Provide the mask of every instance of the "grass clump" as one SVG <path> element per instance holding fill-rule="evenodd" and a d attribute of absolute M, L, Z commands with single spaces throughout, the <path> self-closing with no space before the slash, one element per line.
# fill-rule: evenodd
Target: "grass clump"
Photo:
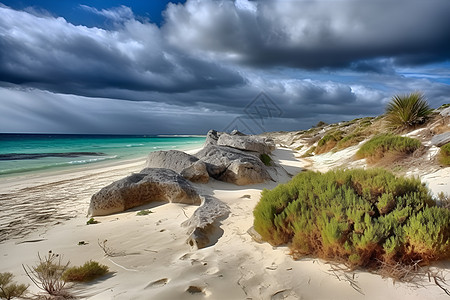
<path fill-rule="evenodd" d="M 313 154 L 316 148 L 315 146 L 311 147 L 301 156 L 303 158 L 312 156 L 315 154 Z"/>
<path fill-rule="evenodd" d="M 102 265 L 95 261 L 88 261 L 82 266 L 76 267 L 72 267 L 67 269 L 62 276 L 63 280 L 67 282 L 86 282 L 91 281 L 108 273 L 109 269 L 106 265 Z"/>
<path fill-rule="evenodd" d="M 433 110 L 429 106 L 425 97 L 422 92 L 414 92 L 409 94 L 403 95 L 395 95 L 388 104 L 386 108 L 386 120 L 390 128 L 395 129 L 406 129 L 424 123 Z"/>
<path fill-rule="evenodd" d="M 292 255 L 297 258 L 307 255 L 312 255 L 341 262 L 353 267 L 379 268 L 383 265 L 400 263 L 404 265 L 412 264 L 418 261 L 425 263 L 450 257 L 450 210 L 435 206 L 427 188 L 417 179 L 398 177 L 387 171 L 380 169 L 363 170 L 362 169 L 329 171 L 323 174 L 310 171 L 300 173 L 289 182 L 278 186 L 272 190 L 263 190 L 261 199 L 254 210 L 254 229 L 267 241 L 273 245 L 288 244 Z"/>
<path fill-rule="evenodd" d="M 328 152 L 336 146 L 337 142 L 341 140 L 343 135 L 343 131 L 335 131 L 325 135 L 323 138 L 318 141 L 318 144 L 315 150 L 315 154 L 319 154 Z"/>
<path fill-rule="evenodd" d="M 441 145 L 439 156 L 439 162 L 443 165 L 447 166 L 450 165 L 450 143 L 448 143 L 442 146 Z"/>
<path fill-rule="evenodd" d="M 90 218 L 86 223 L 86 225 L 98 224 L 100 222 L 94 219 L 95 218 Z"/>
<path fill-rule="evenodd" d="M 269 166 L 271 166 L 272 162 L 272 158 L 268 155 L 263 153 L 262 155 L 261 153 L 259 157 L 260 159 L 264 164 L 264 165 Z"/>
<path fill-rule="evenodd" d="M 16 284 L 13 280 L 14 276 L 12 273 L 6 272 L 4 273 L 0 273 L 0 298 L 9 300 L 17 297 L 22 297 L 26 292 L 29 286 L 24 284 Z"/>
<path fill-rule="evenodd" d="M 68 269 L 69 262 L 65 263 L 62 262 L 62 256 L 51 251 L 49 251 L 47 256 L 41 257 L 38 252 L 39 263 L 36 265 L 31 267 L 27 266 L 23 266 L 24 271 L 33 283 L 40 289 L 46 291 L 49 295 L 62 297 L 63 298 L 71 298 L 71 295 L 67 291 L 65 287 L 66 282 L 62 278 L 63 273 Z"/>
<path fill-rule="evenodd" d="M 136 213 L 137 216 L 145 216 L 150 214 L 153 213 L 151 210 L 145 209 L 147 210 L 142 210 Z"/>
<path fill-rule="evenodd" d="M 368 162 L 373 163 L 378 161 L 384 157 L 388 155 L 393 156 L 398 156 L 411 153 L 418 149 L 421 145 L 421 142 L 419 140 L 407 137 L 403 137 L 398 135 L 388 134 L 382 134 L 374 137 L 362 145 L 356 154 L 356 158 L 367 158 Z"/>
<path fill-rule="evenodd" d="M 336 145 L 336 149 L 339 150 L 341 150 L 349 147 L 355 145 L 364 140 L 364 137 L 359 134 L 351 134 L 346 136 L 340 140 L 338 142 Z"/>

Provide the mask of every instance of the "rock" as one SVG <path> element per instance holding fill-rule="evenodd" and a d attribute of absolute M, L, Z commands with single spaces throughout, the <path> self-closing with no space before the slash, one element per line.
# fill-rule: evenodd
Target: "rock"
<path fill-rule="evenodd" d="M 264 165 L 258 157 L 250 153 L 228 147 L 220 146 L 210 145 L 205 147 L 199 152 L 196 155 L 200 160 L 206 163 L 206 168 L 210 176 L 218 180 L 241 185 L 253 184 L 263 182 L 271 178 Z"/>
<path fill-rule="evenodd" d="M 186 179 L 172 170 L 157 168 L 146 168 L 140 172 L 131 175 L 115 182 L 103 188 L 98 192 L 92 196 L 88 212 L 90 216 L 106 215 L 122 211 L 156 201 L 164 201 L 197 205 L 202 202 L 197 192 Z"/>
<path fill-rule="evenodd" d="M 201 196 L 202 200 L 202 204 L 189 219 L 182 223 L 182 226 L 188 228 L 188 238 L 186 242 L 194 249 L 200 249 L 216 243 L 218 239 L 217 234 L 214 234 L 217 230 L 220 224 L 220 220 L 225 219 L 229 213 L 229 207 L 221 201 L 211 196 Z M 214 235 L 216 239 L 212 240 Z"/>
<path fill-rule="evenodd" d="M 209 145 L 217 145 L 217 141 L 220 136 L 223 133 L 218 132 L 215 130 L 209 130 L 207 134 L 204 146 L 205 147 Z"/>
<path fill-rule="evenodd" d="M 197 157 L 178 150 L 171 150 L 167 151 L 160 151 L 152 152 L 148 155 L 146 165 L 149 168 L 162 168 L 169 169 L 181 174 L 185 178 L 193 182 L 203 183 L 207 183 L 209 180 L 209 176 L 206 167 L 205 163 L 200 161 Z"/>
<path fill-rule="evenodd" d="M 175 150 L 170 150 L 166 151 L 158 151 L 152 152 L 147 156 L 146 167 L 149 168 L 163 168 L 170 169 L 178 173 L 180 173 L 185 169 L 189 167 L 199 159 L 196 157 L 181 151 Z"/>
<path fill-rule="evenodd" d="M 230 135 L 232 135 L 245 136 L 247 135 L 241 132 L 236 129 L 234 130 L 231 132 L 230 131 Z"/>
<path fill-rule="evenodd" d="M 206 165 L 203 161 L 197 161 L 189 167 L 183 170 L 182 170 L 180 174 L 185 178 L 192 182 L 201 183 L 207 183 L 209 180 L 209 174 L 207 170 Z"/>
<path fill-rule="evenodd" d="M 450 142 L 450 132 L 446 132 L 441 134 L 436 135 L 431 138 L 431 144 L 437 147 L 440 147 Z"/>
<path fill-rule="evenodd" d="M 450 117 L 450 107 L 446 107 L 448 108 L 443 109 L 440 113 L 441 116 L 444 117 Z"/>
<path fill-rule="evenodd" d="M 230 135 L 226 133 L 222 133 L 218 138 L 217 145 L 222 146 L 226 146 L 242 150 L 255 152 L 267 154 L 272 152 L 275 148 L 275 144 L 274 144 L 273 140 L 261 137 L 253 136 Z"/>

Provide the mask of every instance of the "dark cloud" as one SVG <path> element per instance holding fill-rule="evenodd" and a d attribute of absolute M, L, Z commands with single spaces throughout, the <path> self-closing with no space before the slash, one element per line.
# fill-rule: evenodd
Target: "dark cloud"
<path fill-rule="evenodd" d="M 319 120 L 333 122 L 382 113 L 392 94 L 423 90 L 434 108 L 450 100 L 448 64 L 421 65 L 449 60 L 450 19 L 446 15 L 450 7 L 449 0 L 410 1 L 360 0 L 319 1 L 301 0 L 266 1 L 226 0 L 189 0 L 185 4 L 169 5 L 164 13 L 165 21 L 161 27 L 135 17 L 132 10 L 124 6 L 101 10 L 83 5 L 81 10 L 109 20 L 114 25 L 103 28 L 76 26 L 63 19 L 45 13 L 17 11 L 0 5 L 0 132 L 32 132 L 125 133 L 205 133 L 209 128 L 223 129 L 237 118 L 262 129 L 244 110 L 263 90 L 281 111 L 281 115 L 265 121 L 263 130 L 295 130 L 315 125 Z"/>
<path fill-rule="evenodd" d="M 132 90 L 169 92 L 181 92 L 197 89 L 207 89 L 242 84 L 244 79 L 232 69 L 215 63 L 202 60 L 167 46 L 158 27 L 154 24 L 144 23 L 129 18 L 131 12 L 127 9 L 126 19 L 118 30 L 112 31 L 73 25 L 60 18 L 40 17 L 0 6 L 0 80 L 4 81 L 47 89 L 59 92 L 82 94 L 95 94 L 95 90 L 113 88 Z M 118 20 L 124 17 L 124 12 L 111 11 L 110 17 Z M 108 11 L 103 10 L 98 13 L 107 14 Z"/>
<path fill-rule="evenodd" d="M 191 45 L 190 49 L 218 58 L 260 67 L 281 65 L 297 68 L 318 69 L 326 67 L 338 68 L 351 66 L 351 64 L 376 58 L 393 57 L 398 64 L 420 64 L 450 59 L 450 19 L 448 15 L 450 8 L 450 0 L 433 0 L 429 1 L 415 0 L 362 0 L 318 1 L 303 0 L 295 1 L 255 1 L 237 0 L 235 1 L 189 1 L 184 5 L 170 5 L 165 13 L 166 21 L 164 28 L 170 41 L 175 45 Z"/>

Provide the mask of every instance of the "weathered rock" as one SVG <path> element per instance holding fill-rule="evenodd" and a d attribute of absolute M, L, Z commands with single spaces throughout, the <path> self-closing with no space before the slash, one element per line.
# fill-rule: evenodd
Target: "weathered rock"
<path fill-rule="evenodd" d="M 441 134 L 436 135 L 431 138 L 431 144 L 435 146 L 440 147 L 450 142 L 450 132 L 446 132 Z"/>
<path fill-rule="evenodd" d="M 231 132 L 230 131 L 230 135 L 232 135 L 245 136 L 247 135 L 241 132 L 236 129 L 234 130 Z"/>
<path fill-rule="evenodd" d="M 202 200 L 202 204 L 189 219 L 182 223 L 182 226 L 188 228 L 188 238 L 186 242 L 194 249 L 200 249 L 213 244 L 218 241 L 218 235 L 214 233 L 219 229 L 220 221 L 226 218 L 229 213 L 229 207 L 221 201 L 211 196 L 201 196 Z"/>
<path fill-rule="evenodd" d="M 443 109 L 440 113 L 441 116 L 446 117 L 450 117 L 450 107 L 446 107 L 448 108 Z"/>
<path fill-rule="evenodd" d="M 264 165 L 258 157 L 250 153 L 228 147 L 210 145 L 205 147 L 199 152 L 196 155 L 200 160 L 206 163 L 206 167 L 209 175 L 215 179 L 239 185 L 243 185 L 259 183 L 263 182 L 271 178 Z"/>
<path fill-rule="evenodd" d="M 185 169 L 189 167 L 199 159 L 196 157 L 181 151 L 175 150 L 170 150 L 166 151 L 158 151 L 152 152 L 147 156 L 146 167 L 149 168 L 163 168 L 170 169 L 178 173 L 180 173 Z"/>
<path fill-rule="evenodd" d="M 146 168 L 140 172 L 131 175 L 115 182 L 103 188 L 98 192 L 92 196 L 88 213 L 90 216 L 106 215 L 127 210 L 128 209 L 156 201 L 165 201 L 177 203 L 193 204 L 200 205 L 201 200 L 197 192 L 186 179 L 172 170 L 157 168 Z"/>
<path fill-rule="evenodd" d="M 185 178 L 192 182 L 201 183 L 207 183 L 209 180 L 209 174 L 207 170 L 206 165 L 203 161 L 198 161 L 194 163 L 189 167 L 182 170 L 180 174 Z"/>
<path fill-rule="evenodd" d="M 220 136 L 222 133 L 215 130 L 209 130 L 207 134 L 204 146 L 205 147 L 209 145 L 217 145 L 217 141 Z"/>
<path fill-rule="evenodd" d="M 168 151 L 160 151 L 152 152 L 148 155 L 146 165 L 149 168 L 164 168 L 169 169 L 181 174 L 185 178 L 193 182 L 204 183 L 209 182 L 209 176 L 206 167 L 205 163 L 200 161 L 197 157 L 178 150 L 170 150 Z"/>
<path fill-rule="evenodd" d="M 275 145 L 273 140 L 261 137 L 254 136 L 250 136 L 232 135 L 226 133 L 222 133 L 218 138 L 217 145 L 222 146 L 226 146 L 242 150 L 268 154 L 275 150 Z"/>

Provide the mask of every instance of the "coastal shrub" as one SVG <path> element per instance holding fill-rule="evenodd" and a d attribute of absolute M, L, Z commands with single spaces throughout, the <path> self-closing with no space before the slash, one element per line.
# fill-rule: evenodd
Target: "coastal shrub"
<path fill-rule="evenodd" d="M 260 157 L 260 160 L 265 164 L 263 165 L 270 166 L 271 166 L 272 159 L 269 155 L 265 154 L 260 154 L 259 159 Z"/>
<path fill-rule="evenodd" d="M 328 152 L 336 146 L 337 142 L 341 140 L 342 138 L 343 132 L 341 131 L 335 131 L 327 134 L 318 141 L 318 144 L 315 150 L 315 154 L 319 154 Z"/>
<path fill-rule="evenodd" d="M 88 261 L 82 266 L 69 268 L 63 273 L 62 277 L 64 281 L 73 282 L 86 282 L 91 281 L 108 273 L 109 269 L 106 265 L 102 265 L 95 261 Z"/>
<path fill-rule="evenodd" d="M 346 263 L 352 267 L 378 268 L 383 264 L 399 263 L 408 265 L 420 259 L 424 263 L 450 257 L 450 210 L 435 206 L 428 190 L 418 179 L 397 177 L 384 169 L 354 170 L 337 170 L 323 173 L 308 171 L 299 174 L 286 184 L 281 184 L 272 190 L 263 190 L 261 199 L 254 209 L 254 227 L 264 240 L 274 245 L 288 244 L 294 258 L 310 255 Z"/>
<path fill-rule="evenodd" d="M 70 298 L 68 293 L 65 288 L 65 282 L 62 278 L 63 273 L 68 269 L 69 262 L 65 263 L 62 262 L 62 256 L 51 251 L 49 251 L 47 255 L 42 258 L 38 252 L 39 263 L 36 265 L 31 267 L 22 265 L 24 270 L 26 274 L 35 285 L 40 289 L 45 291 L 49 294 L 53 296 L 59 296 L 65 298 Z"/>
<path fill-rule="evenodd" d="M 4 273 L 0 273 L 0 298 L 9 300 L 18 297 L 22 297 L 26 292 L 29 286 L 24 284 L 18 284 L 14 282 L 13 281 L 14 276 L 12 273 L 6 272 Z"/>
<path fill-rule="evenodd" d="M 433 110 L 429 106 L 426 100 L 424 95 L 420 92 L 414 92 L 409 94 L 403 95 L 395 95 L 388 104 L 386 108 L 386 120 L 390 128 L 397 129 L 404 129 L 418 125 L 424 123 Z"/>
<path fill-rule="evenodd" d="M 311 147 L 301 156 L 303 158 L 313 156 L 313 154 L 316 148 L 315 146 Z"/>
<path fill-rule="evenodd" d="M 86 225 L 98 224 L 99 222 L 93 218 L 90 218 L 86 223 Z"/>
<path fill-rule="evenodd" d="M 374 137 L 362 145 L 356 154 L 356 158 L 367 158 L 368 162 L 373 163 L 380 160 L 387 155 L 396 156 L 412 153 L 421 146 L 421 142 L 416 139 L 390 134 L 382 134 Z"/>
<path fill-rule="evenodd" d="M 137 216 L 145 216 L 150 214 L 153 213 L 151 210 L 145 209 L 147 210 L 142 210 L 136 213 Z"/>
<path fill-rule="evenodd" d="M 450 143 L 448 143 L 440 147 L 439 159 L 440 163 L 447 166 L 450 165 Z"/>
<path fill-rule="evenodd" d="M 337 150 L 341 150 L 349 147 L 355 145 L 364 140 L 364 137 L 358 134 L 351 134 L 344 137 L 336 144 L 336 148 Z"/>

